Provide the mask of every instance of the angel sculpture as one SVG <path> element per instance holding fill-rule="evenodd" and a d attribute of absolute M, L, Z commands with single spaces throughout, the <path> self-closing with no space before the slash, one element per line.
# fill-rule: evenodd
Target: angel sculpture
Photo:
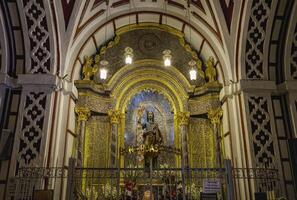
<path fill-rule="evenodd" d="M 84 76 L 83 80 L 90 80 L 91 77 L 95 74 L 96 74 L 99 68 L 97 64 L 95 62 L 94 66 L 93 63 L 94 61 L 92 57 L 86 56 L 85 57 L 84 56 L 85 62 L 83 66 L 83 74 Z"/>
<path fill-rule="evenodd" d="M 215 58 L 211 57 L 207 60 L 206 65 L 206 67 L 205 74 L 208 79 L 208 82 L 215 82 L 217 77 L 217 73 L 215 68 L 214 65 L 214 59 Z"/>

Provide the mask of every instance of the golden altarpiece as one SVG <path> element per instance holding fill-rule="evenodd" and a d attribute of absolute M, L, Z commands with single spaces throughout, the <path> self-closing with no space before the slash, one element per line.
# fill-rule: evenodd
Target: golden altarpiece
<path fill-rule="evenodd" d="M 164 25 L 144 23 L 122 28 L 116 31 L 116 36 L 93 55 L 86 55 L 82 71 L 82 79 L 75 82 L 79 96 L 76 107 L 77 119 L 77 149 L 76 154 L 79 164 L 84 167 L 110 168 L 115 167 L 144 167 L 144 159 L 141 153 L 134 155 L 121 155 L 121 150 L 144 143 L 142 125 L 147 119 L 147 113 L 153 113 L 155 122 L 158 126 L 162 139 L 162 143 L 167 147 L 182 151 L 180 155 L 163 152 L 159 154 L 157 163 L 158 167 L 181 167 L 183 161 L 185 166 L 194 168 L 200 167 L 209 168 L 222 166 L 223 154 L 221 140 L 221 119 L 222 115 L 221 104 L 219 100 L 219 92 L 222 86 L 218 83 L 214 60 L 212 57 L 203 59 L 187 44 L 183 33 Z M 121 56 L 128 45 L 134 50 L 133 64 L 127 66 Z M 172 65 L 168 67 L 163 66 L 162 53 L 165 49 L 171 49 Z M 99 62 L 104 59 L 110 63 L 106 66 L 108 72 L 106 80 L 100 80 L 99 73 L 101 66 Z M 188 63 L 192 60 L 196 64 L 191 66 L 197 71 L 196 80 L 191 80 L 189 74 L 191 68 Z"/>

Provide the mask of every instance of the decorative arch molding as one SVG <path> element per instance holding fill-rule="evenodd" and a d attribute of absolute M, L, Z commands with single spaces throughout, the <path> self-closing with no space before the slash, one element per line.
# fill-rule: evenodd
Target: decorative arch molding
<path fill-rule="evenodd" d="M 0 1 L 1 15 L 1 24 L 2 30 L 0 34 L 1 38 L 1 45 L 3 57 L 2 58 L 2 67 L 1 71 L 8 74 L 10 76 L 16 78 L 18 73 L 22 73 L 24 66 L 23 62 L 24 62 L 23 54 L 24 54 L 23 42 L 22 33 L 22 29 L 20 24 L 19 13 L 16 2 Z"/>
<path fill-rule="evenodd" d="M 272 33 L 270 37 L 270 41 L 267 60 L 268 60 L 268 74 L 269 80 L 274 81 L 279 84 L 286 80 L 286 72 L 289 67 L 285 67 L 287 61 L 290 56 L 286 57 L 285 55 L 286 47 L 286 42 L 291 41 L 292 37 L 289 28 L 290 24 L 294 23 L 294 13 L 297 12 L 293 10 L 294 8 L 294 1 L 278 1 L 276 6 L 275 13 L 271 30 Z"/>
<path fill-rule="evenodd" d="M 5 29 L 4 16 L 5 18 L 2 8 L 0 11 L 0 52 L 0 69 L 1 73 L 7 73 L 8 69 L 8 57 L 9 59 L 8 51 L 9 45 L 7 43 L 7 37 Z"/>
<path fill-rule="evenodd" d="M 131 99 L 138 93 L 142 91 L 148 90 L 156 92 L 163 95 L 168 101 L 172 108 L 174 113 L 177 113 L 185 109 L 180 107 L 179 103 L 179 99 L 175 95 L 170 89 L 163 85 L 155 81 L 145 81 L 141 82 L 138 82 L 136 86 L 136 83 L 127 90 L 125 95 L 121 97 L 121 98 L 116 104 L 116 109 L 119 108 L 120 112 L 123 113 L 126 111 Z"/>
<path fill-rule="evenodd" d="M 297 3 L 295 0 L 293 5 L 291 18 L 288 27 L 288 31 L 287 38 L 285 46 L 284 55 L 285 58 L 289 58 L 284 60 L 284 69 L 285 79 L 288 80 L 297 80 L 297 19 L 294 14 L 295 13 L 297 12 Z"/>
<path fill-rule="evenodd" d="M 173 108 L 175 113 L 180 111 L 182 112 L 188 109 L 187 104 L 188 95 L 184 88 L 179 84 L 178 80 L 173 76 L 169 75 L 162 70 L 150 69 L 144 70 L 146 69 L 140 69 L 130 72 L 128 76 L 126 76 L 118 82 L 118 86 L 112 91 L 112 97 L 115 101 L 115 109 L 120 110 L 124 113 L 130 99 L 137 93 L 143 90 L 148 89 L 155 90 L 164 95 L 168 99 L 171 104 Z"/>
<path fill-rule="evenodd" d="M 107 88 L 111 89 L 111 95 L 115 102 L 115 109 L 124 111 L 130 98 L 138 92 L 142 90 L 147 89 L 155 90 L 163 94 L 168 99 L 175 111 L 183 111 L 188 109 L 186 102 L 189 97 L 187 92 L 193 91 L 194 87 L 188 82 L 182 74 L 175 69 L 168 69 L 166 70 L 159 67 L 159 69 L 155 67 L 138 67 L 137 65 L 141 65 L 141 62 L 130 68 L 122 68 L 122 70 L 117 72 L 107 85 L 111 86 Z M 156 65 L 160 66 L 160 61 L 155 61 Z"/>
<path fill-rule="evenodd" d="M 129 65 L 122 68 L 115 73 L 108 82 L 107 85 L 108 90 L 112 91 L 116 88 L 119 83 L 123 81 L 122 78 L 123 77 L 135 76 L 132 74 L 135 73 L 135 72 L 139 74 L 146 73 L 152 73 L 147 76 L 151 76 L 155 74 L 159 77 L 159 76 L 165 78 L 169 81 L 174 83 L 176 85 L 182 90 L 188 92 L 192 92 L 195 86 L 194 86 L 185 78 L 183 74 L 182 74 L 173 66 L 169 68 L 164 68 L 162 65 L 164 64 L 159 60 L 151 59 L 147 59 L 145 60 L 141 60 L 135 61 L 133 65 Z"/>

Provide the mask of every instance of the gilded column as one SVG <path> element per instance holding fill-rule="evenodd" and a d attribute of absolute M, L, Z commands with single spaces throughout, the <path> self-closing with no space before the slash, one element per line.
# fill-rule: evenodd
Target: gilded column
<path fill-rule="evenodd" d="M 208 113 L 208 118 L 210 119 L 213 129 L 214 136 L 215 140 L 214 143 L 216 146 L 216 162 L 217 166 L 221 166 L 222 164 L 221 151 L 224 149 L 222 148 L 224 145 L 221 146 L 221 141 L 223 141 L 223 137 L 222 139 L 220 133 L 221 120 L 223 112 L 221 108 L 217 108 L 217 109 L 210 110 Z"/>
<path fill-rule="evenodd" d="M 177 114 L 178 121 L 180 132 L 181 137 L 181 141 L 182 159 L 182 165 L 183 167 L 187 167 L 189 163 L 188 162 L 188 144 L 187 140 L 188 136 L 187 135 L 188 131 L 188 127 L 190 114 L 187 112 L 181 112 Z"/>
<path fill-rule="evenodd" d="M 119 124 L 121 119 L 121 115 L 120 111 L 116 110 L 111 110 L 107 112 L 110 118 L 111 128 L 110 149 L 110 166 L 113 167 L 117 167 L 115 166 L 120 163 L 117 163 L 117 162 L 118 154 L 118 134 Z"/>
<path fill-rule="evenodd" d="M 84 107 L 77 107 L 76 106 L 75 111 L 78 117 L 78 136 L 77 153 L 77 157 L 78 161 L 77 162 L 78 166 L 82 166 L 83 164 L 83 156 L 85 145 L 85 140 L 86 122 L 91 114 L 89 109 Z"/>

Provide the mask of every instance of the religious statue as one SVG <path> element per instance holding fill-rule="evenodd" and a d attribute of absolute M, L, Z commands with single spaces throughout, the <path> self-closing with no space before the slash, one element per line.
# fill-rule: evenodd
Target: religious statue
<path fill-rule="evenodd" d="M 154 114 L 152 111 L 148 111 L 147 114 L 147 122 L 143 123 L 142 126 L 143 137 L 144 153 L 144 164 L 145 168 L 149 168 L 151 160 L 152 158 L 152 162 L 153 168 L 157 168 L 157 160 L 159 152 L 158 151 L 158 147 L 163 144 L 163 138 L 159 129 L 158 125 L 154 120 Z M 142 122 L 137 122 L 140 123 Z"/>
<path fill-rule="evenodd" d="M 92 57 L 85 56 L 85 62 L 83 66 L 83 73 L 84 77 L 83 80 L 90 80 L 91 76 L 92 76 L 97 72 L 99 68 L 97 64 L 93 66 L 92 66 L 94 61 Z M 95 58 L 97 62 L 98 59 L 99 58 Z"/>
<path fill-rule="evenodd" d="M 205 65 L 206 65 L 205 74 L 208 79 L 208 83 L 209 82 L 211 83 L 216 81 L 217 75 L 216 68 L 215 70 L 214 63 L 214 58 L 212 57 L 210 57 L 207 61 Z"/>

